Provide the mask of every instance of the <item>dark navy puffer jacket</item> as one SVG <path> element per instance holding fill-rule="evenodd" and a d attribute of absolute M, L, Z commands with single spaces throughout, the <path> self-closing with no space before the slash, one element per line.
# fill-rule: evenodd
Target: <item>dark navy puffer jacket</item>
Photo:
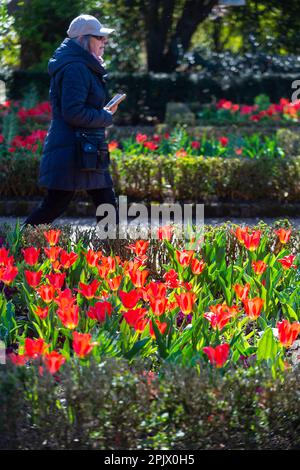
<path fill-rule="evenodd" d="M 107 95 L 105 83 L 103 77 L 107 72 L 100 63 L 93 55 L 86 51 L 72 39 L 66 38 L 56 50 L 48 65 L 48 70 L 51 77 L 50 90 L 50 99 L 52 107 L 52 120 L 45 140 L 41 162 L 39 180 L 40 185 L 47 188 L 68 190 L 85 189 L 93 189 L 113 186 L 112 180 L 109 171 L 95 171 L 83 172 L 76 166 L 75 149 L 75 133 L 78 128 L 88 128 L 103 131 L 103 141 L 105 137 L 105 127 L 112 125 L 112 114 L 102 108 L 107 101 Z"/>

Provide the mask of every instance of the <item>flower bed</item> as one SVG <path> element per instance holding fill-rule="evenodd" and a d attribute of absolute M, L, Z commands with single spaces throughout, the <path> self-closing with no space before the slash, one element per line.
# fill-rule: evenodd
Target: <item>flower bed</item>
<path fill-rule="evenodd" d="M 206 233 L 203 243 L 199 237 L 188 249 L 181 246 L 180 240 L 171 242 L 173 227 L 159 230 L 155 251 L 163 250 L 159 261 L 160 271 L 154 260 L 148 260 L 148 252 L 154 250 L 148 240 L 139 240 L 126 246 L 132 256 L 126 259 L 114 253 L 107 256 L 101 250 L 86 249 L 80 241 L 72 247 L 66 236 L 59 230 L 43 231 L 44 243 L 21 248 L 20 233 L 10 234 L 10 247 L 0 249 L 0 278 L 2 282 L 1 307 L 1 336 L 8 346 L 19 344 L 18 351 L 11 351 L 10 357 L 18 366 L 42 358 L 43 368 L 55 374 L 72 355 L 88 362 L 90 354 L 100 357 L 104 354 L 132 359 L 136 357 L 150 358 L 154 363 L 164 360 L 186 364 L 209 361 L 214 366 L 222 368 L 231 363 L 237 364 L 254 358 L 258 362 L 267 361 L 273 372 L 284 367 L 286 352 L 300 332 L 299 313 L 299 292 L 300 288 L 297 252 L 290 240 L 292 230 L 263 231 L 237 227 L 230 235 L 224 230 Z M 299 244 L 299 233 L 293 236 Z M 35 235 L 28 233 L 29 240 Z M 234 248 L 229 245 L 235 240 Z"/>
<path fill-rule="evenodd" d="M 93 231 L 71 234 L 69 226 L 57 231 L 41 225 L 37 228 L 26 227 L 22 233 L 17 229 L 2 229 L 0 255 L 0 339 L 5 342 L 8 365 L 0 373 L 0 448 L 168 448 L 295 448 L 299 446 L 298 421 L 299 398 L 294 400 L 298 385 L 300 292 L 299 260 L 300 233 L 282 222 L 270 227 L 262 224 L 254 228 L 225 225 L 214 229 L 207 227 L 186 245 L 176 238 L 176 227 L 161 227 L 155 240 L 99 240 Z"/>

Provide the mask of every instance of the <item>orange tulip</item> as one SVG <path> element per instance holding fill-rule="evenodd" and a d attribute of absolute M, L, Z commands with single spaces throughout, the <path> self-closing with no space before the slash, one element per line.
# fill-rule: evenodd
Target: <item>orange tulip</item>
<path fill-rule="evenodd" d="M 52 246 L 49 248 L 44 248 L 44 251 L 47 257 L 50 259 L 51 263 L 53 263 L 58 260 L 58 257 L 62 249 L 61 247 Z"/>
<path fill-rule="evenodd" d="M 250 284 L 246 283 L 245 286 L 244 286 L 237 284 L 233 286 L 234 289 L 238 298 L 243 301 L 247 298 L 250 290 Z"/>
<path fill-rule="evenodd" d="M 55 288 L 51 285 L 41 285 L 37 290 L 37 291 L 42 299 L 45 303 L 50 303 L 53 301 L 55 292 Z"/>
<path fill-rule="evenodd" d="M 53 230 L 53 229 L 43 233 L 46 239 L 50 245 L 51 247 L 55 246 L 58 242 L 61 231 L 62 230 Z"/>
<path fill-rule="evenodd" d="M 262 298 L 256 297 L 257 298 L 250 299 L 248 298 L 244 300 L 244 308 L 246 313 L 252 321 L 256 319 L 260 316 L 264 302 Z"/>
<path fill-rule="evenodd" d="M 39 307 L 41 306 L 38 306 L 34 307 L 34 313 L 42 320 L 44 320 L 48 315 L 49 311 L 49 307 L 47 305 L 45 308 Z"/>
<path fill-rule="evenodd" d="M 291 323 L 287 320 L 283 320 L 283 321 L 277 323 L 278 332 L 279 338 L 280 343 L 285 347 L 290 347 L 296 339 L 300 331 L 300 323 L 298 322 Z"/>
<path fill-rule="evenodd" d="M 199 260 L 195 258 L 196 259 L 192 259 L 191 263 L 191 267 L 192 273 L 196 275 L 201 274 L 204 269 L 206 264 L 205 264 L 203 260 Z"/>
<path fill-rule="evenodd" d="M 92 350 L 97 343 L 95 342 L 91 342 L 91 334 L 84 334 L 73 331 L 73 349 L 77 356 L 81 358 L 83 358 L 87 356 Z"/>
<path fill-rule="evenodd" d="M 279 239 L 282 244 L 287 244 L 290 239 L 291 234 L 292 230 L 286 230 L 282 228 L 275 230 L 275 232 L 278 236 Z"/>
<path fill-rule="evenodd" d="M 62 309 L 71 307 L 75 304 L 76 300 L 76 298 L 74 297 L 72 297 L 72 293 L 70 289 L 66 289 L 63 291 L 59 291 L 58 295 L 54 300 L 55 303 Z"/>
<path fill-rule="evenodd" d="M 242 235 L 244 242 L 245 247 L 250 251 L 254 251 L 258 248 L 260 241 L 261 233 L 258 229 L 257 231 L 253 231 L 250 234 L 246 232 Z"/>
<path fill-rule="evenodd" d="M 252 267 L 254 271 L 257 275 L 260 275 L 264 273 L 267 267 L 267 265 L 264 261 L 260 260 L 258 261 L 253 261 L 252 263 Z"/>
<path fill-rule="evenodd" d="M 179 306 L 183 314 L 187 315 L 191 313 L 196 299 L 196 295 L 194 293 L 190 292 L 186 292 L 179 294 L 175 294 L 176 299 Z"/>
<path fill-rule="evenodd" d="M 149 271 L 144 269 L 145 270 L 139 270 L 133 271 L 129 273 L 130 275 L 131 280 L 134 286 L 139 288 L 144 287 L 147 278 L 149 274 Z"/>
<path fill-rule="evenodd" d="M 152 310 L 154 314 L 158 316 L 162 315 L 165 311 L 168 303 L 168 299 L 166 298 L 153 298 L 151 299 L 150 300 L 150 305 Z"/>
<path fill-rule="evenodd" d="M 179 287 L 180 283 L 179 279 L 178 278 L 178 273 L 173 269 L 171 269 L 163 275 L 163 279 L 164 278 L 166 282 L 166 286 L 173 289 Z"/>
<path fill-rule="evenodd" d="M 175 255 L 176 253 L 176 258 L 180 265 L 184 266 L 188 266 L 190 263 L 193 256 L 194 252 L 193 250 L 181 250 L 183 251 L 176 250 Z"/>
<path fill-rule="evenodd" d="M 97 290 L 100 285 L 100 283 L 99 281 L 95 279 L 89 284 L 85 284 L 81 282 L 79 282 L 79 287 L 82 289 L 73 289 L 75 290 L 87 299 L 90 300 L 94 298 Z"/>
<path fill-rule="evenodd" d="M 64 326 L 69 329 L 73 329 L 77 327 L 79 320 L 79 308 L 77 305 L 73 305 L 62 309 L 58 307 L 57 314 L 61 321 Z"/>
<path fill-rule="evenodd" d="M 116 277 L 107 280 L 109 286 L 112 291 L 117 291 L 119 289 L 122 279 L 122 275 L 118 275 L 120 276 L 114 276 Z"/>

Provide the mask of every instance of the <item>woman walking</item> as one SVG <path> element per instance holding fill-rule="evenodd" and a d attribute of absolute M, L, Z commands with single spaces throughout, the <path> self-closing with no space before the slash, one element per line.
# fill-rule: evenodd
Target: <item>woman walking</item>
<path fill-rule="evenodd" d="M 32 225 L 51 223 L 64 212 L 72 199 L 76 190 L 86 190 L 91 197 L 96 208 L 102 203 L 111 204 L 115 209 L 118 223 L 118 215 L 117 204 L 112 181 L 109 171 L 109 155 L 108 146 L 105 140 L 105 128 L 112 124 L 112 117 L 117 109 L 117 105 L 109 109 L 104 108 L 107 98 L 105 80 L 106 72 L 102 58 L 107 38 L 114 30 L 104 27 L 95 17 L 88 15 L 80 15 L 71 22 L 67 32 L 68 36 L 56 50 L 48 65 L 48 70 L 51 77 L 50 90 L 50 97 L 52 109 L 52 119 L 44 145 L 40 168 L 39 184 L 47 189 L 47 194 L 39 207 L 30 214 L 24 223 Z M 100 216 L 96 218 L 97 222 L 101 220 Z"/>

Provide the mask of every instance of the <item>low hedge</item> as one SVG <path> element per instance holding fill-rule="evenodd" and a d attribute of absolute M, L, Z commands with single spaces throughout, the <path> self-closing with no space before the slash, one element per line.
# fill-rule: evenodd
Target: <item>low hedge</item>
<path fill-rule="evenodd" d="M 214 201 L 252 201 L 267 200 L 293 202 L 300 201 L 300 157 L 247 159 L 194 156 L 180 157 L 150 154 L 146 155 L 126 155 L 119 153 L 111 153 L 112 162 L 111 170 L 117 193 L 125 194 L 138 200 L 162 200 L 167 196 L 176 200 L 205 202 Z M 43 195 L 43 190 L 37 186 L 39 163 L 39 157 L 20 153 L 13 158 L 2 155 L 0 163 L 0 196 L 5 197 L 29 197 Z"/>
<path fill-rule="evenodd" d="M 146 364 L 141 363 L 134 366 L 112 358 L 103 358 L 100 363 L 92 362 L 90 367 L 85 367 L 74 361 L 66 365 L 59 375 L 53 377 L 45 373 L 39 377 L 38 368 L 12 368 L 9 364 L 0 368 L 0 449 L 7 449 L 177 449 L 300 449 L 300 443 L 300 385 L 300 367 L 284 372 L 284 380 L 274 379 L 264 369 L 232 370 L 223 377 L 209 368 L 202 369 L 200 373 L 195 369 L 184 368 L 165 364 L 159 373 L 149 371 Z"/>
<path fill-rule="evenodd" d="M 163 121 L 167 102 L 193 102 L 206 103 L 226 97 L 227 99 L 237 103 L 252 103 L 257 94 L 267 94 L 272 102 L 278 102 L 281 97 L 291 97 L 291 83 L 299 78 L 297 74 L 270 73 L 232 77 L 228 80 L 222 82 L 222 78 L 211 73 L 207 72 L 194 73 L 180 72 L 170 74 L 140 73 L 115 73 L 109 73 L 108 82 L 108 88 L 110 95 L 120 90 L 127 93 L 128 97 L 120 109 L 119 118 L 122 123 L 135 124 L 141 123 Z M 28 87 L 34 84 L 42 100 L 48 99 L 49 84 L 50 82 L 48 73 L 15 70 L 5 77 L 7 88 L 8 99 L 20 99 Z"/>

